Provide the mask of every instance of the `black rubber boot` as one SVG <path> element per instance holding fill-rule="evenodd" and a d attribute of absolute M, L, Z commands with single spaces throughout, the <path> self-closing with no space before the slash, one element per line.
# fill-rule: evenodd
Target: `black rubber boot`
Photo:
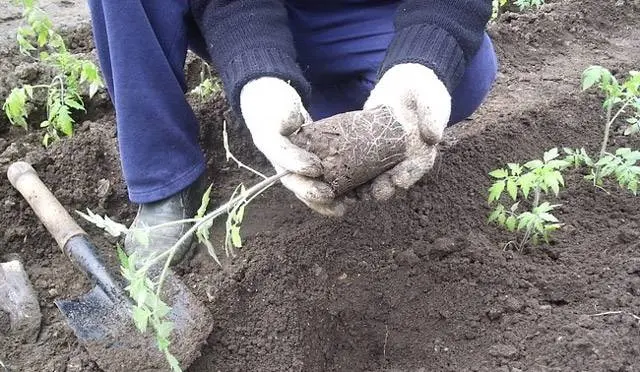
<path fill-rule="evenodd" d="M 194 217 L 200 205 L 205 188 L 205 176 L 201 176 L 197 181 L 180 192 L 168 198 L 155 202 L 139 205 L 137 214 L 130 228 L 139 228 L 150 227 L 170 222 Z M 124 250 L 128 256 L 137 251 L 137 262 L 141 265 L 151 257 L 156 257 L 170 248 L 181 238 L 192 225 L 192 223 L 182 223 L 156 229 L 148 230 L 149 244 L 145 245 L 135 238 L 133 234 L 129 234 L 125 237 Z M 171 265 L 179 263 L 190 249 L 195 237 L 195 234 L 183 242 L 178 248 L 172 260 Z M 164 265 L 165 260 L 162 260 L 160 267 Z"/>

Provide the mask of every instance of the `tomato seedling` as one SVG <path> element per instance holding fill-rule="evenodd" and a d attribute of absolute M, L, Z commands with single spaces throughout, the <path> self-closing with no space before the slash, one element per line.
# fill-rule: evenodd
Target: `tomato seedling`
<path fill-rule="evenodd" d="M 561 171 L 571 163 L 559 158 L 559 150 L 555 148 L 544 153 L 543 158 L 530 161 L 522 165 L 515 163 L 509 163 L 506 168 L 497 169 L 488 174 L 496 180 L 489 189 L 488 203 L 495 206 L 487 221 L 496 223 L 511 232 L 522 232 L 522 238 L 518 241 L 510 241 L 507 245 L 514 245 L 518 250 L 522 250 L 530 241 L 536 244 L 542 241 L 549 242 L 550 233 L 561 227 L 558 219 L 551 213 L 558 205 L 541 199 L 550 193 L 556 196 L 565 185 Z M 519 213 L 519 208 L 525 205 L 526 210 Z M 512 204 L 507 208 L 505 204 L 507 199 Z"/>
<path fill-rule="evenodd" d="M 555 197 L 565 185 L 562 172 L 570 168 L 586 168 L 587 172 L 585 179 L 591 180 L 596 186 L 604 190 L 604 179 L 609 178 L 615 179 L 619 186 L 637 194 L 640 172 L 640 168 L 637 164 L 640 159 L 640 151 L 625 147 L 617 149 L 612 153 L 607 150 L 612 125 L 624 114 L 627 125 L 623 135 L 630 135 L 640 131 L 640 73 L 632 71 L 624 82 L 619 83 L 609 70 L 601 66 L 591 66 L 583 72 L 581 82 L 583 91 L 596 86 L 606 95 L 603 104 L 606 114 L 603 137 L 598 155 L 594 158 L 583 148 L 562 148 L 565 157 L 561 159 L 557 147 L 545 152 L 542 160 L 534 160 L 521 165 L 510 162 L 506 168 L 494 170 L 488 174 L 495 180 L 488 191 L 488 203 L 495 206 L 488 218 L 488 223 L 495 223 L 511 232 L 522 232 L 523 236 L 519 243 L 509 242 L 507 246 L 513 244 L 521 251 L 529 241 L 537 245 L 540 241 L 549 242 L 550 234 L 563 225 L 551 212 L 560 205 L 541 200 L 542 196 L 547 196 L 550 190 Z M 512 203 L 508 208 L 502 203 L 507 194 Z M 519 207 L 526 202 L 528 210 L 518 214 Z M 533 200 L 529 200 L 531 193 Z"/>
<path fill-rule="evenodd" d="M 100 76 L 98 67 L 91 61 L 77 58 L 68 51 L 63 39 L 53 28 L 53 24 L 47 15 L 37 4 L 36 0 L 20 0 L 24 10 L 22 14 L 26 25 L 19 28 L 16 37 L 21 54 L 43 63 L 55 71 L 55 75 L 48 84 L 29 85 L 13 88 L 3 104 L 3 109 L 10 123 L 28 130 L 29 103 L 33 101 L 36 92 L 42 89 L 45 93 L 46 119 L 40 123 L 40 127 L 46 130 L 42 140 L 43 145 L 47 146 L 53 141 L 59 139 L 61 135 L 72 136 L 75 122 L 72 116 L 74 111 L 86 111 L 82 96 L 83 92 L 92 98 L 104 85 Z"/>

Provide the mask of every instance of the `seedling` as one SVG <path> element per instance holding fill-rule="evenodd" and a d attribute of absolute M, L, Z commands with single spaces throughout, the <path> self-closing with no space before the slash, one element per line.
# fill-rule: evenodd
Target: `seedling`
<path fill-rule="evenodd" d="M 122 274 L 130 282 L 126 288 L 135 303 L 132 315 L 133 320 L 137 328 L 142 332 L 146 332 L 150 325 L 155 332 L 158 349 L 163 352 L 173 371 L 181 371 L 177 360 L 169 351 L 170 343 L 169 339 L 173 325 L 165 316 L 172 310 L 161 298 L 163 285 L 171 262 L 180 245 L 195 234 L 199 242 L 206 245 L 216 263 L 221 264 L 215 249 L 210 241 L 210 230 L 214 220 L 225 214 L 231 215 L 234 224 L 227 231 L 227 235 L 234 245 L 240 245 L 239 224 L 243 219 L 237 215 L 243 213 L 244 207 L 256 196 L 271 186 L 288 172 L 284 172 L 267 178 L 248 189 L 243 189 L 229 201 L 206 215 L 211 187 L 202 196 L 202 203 L 196 215 L 192 218 L 168 222 L 164 224 L 141 228 L 129 228 L 122 224 L 116 222 L 106 216 L 99 216 L 89 210 L 85 213 L 77 211 L 80 216 L 115 237 L 131 234 L 142 244 L 149 245 L 149 235 L 153 230 L 165 227 L 170 224 L 192 224 L 185 234 L 170 248 L 151 257 L 145 258 L 142 262 L 135 252 L 128 256 L 118 247 L 118 256 L 120 261 Z M 162 267 L 161 273 L 156 278 L 152 278 L 150 270 L 155 267 Z"/>
<path fill-rule="evenodd" d="M 560 191 L 565 185 L 561 170 L 567 167 L 570 163 L 565 160 L 558 159 L 559 155 L 558 149 L 554 148 L 544 153 L 542 160 L 536 159 L 522 165 L 515 163 L 509 163 L 506 168 L 494 170 L 489 175 L 496 180 L 490 188 L 488 200 L 489 205 L 496 205 L 489 217 L 489 222 L 494 222 L 512 232 L 522 232 L 522 238 L 518 241 L 511 241 L 507 245 L 513 245 L 519 250 L 524 249 L 529 242 L 537 244 L 541 241 L 549 242 L 550 233 L 561 227 L 558 219 L 550 213 L 558 206 L 542 199 L 550 193 L 557 197 Z M 521 205 L 527 205 L 528 209 L 520 213 L 518 211 Z M 506 199 L 513 203 L 508 208 L 502 203 Z"/>
<path fill-rule="evenodd" d="M 499 16 L 502 11 L 503 8 L 507 5 L 509 0 L 492 0 L 492 14 L 491 19 L 493 20 Z"/>
<path fill-rule="evenodd" d="M 544 0 L 514 0 L 514 4 L 518 6 L 520 11 L 528 10 L 531 9 L 535 9 L 543 5 L 544 4 Z"/>
<path fill-rule="evenodd" d="M 43 145 L 47 146 L 53 141 L 58 139 L 62 136 L 69 136 L 73 135 L 75 121 L 72 116 L 74 111 L 86 111 L 82 96 L 83 92 L 91 98 L 104 86 L 96 65 L 91 61 L 77 58 L 68 51 L 61 35 L 54 30 L 52 22 L 44 11 L 38 7 L 36 0 L 20 0 L 24 10 L 22 14 L 26 25 L 19 28 L 16 37 L 20 52 L 33 60 L 41 62 L 50 67 L 56 72 L 49 84 L 29 85 L 13 88 L 3 105 L 3 110 L 11 123 L 28 131 L 28 120 L 30 112 L 29 103 L 35 100 L 36 92 L 42 90 L 46 95 L 46 119 L 40 123 L 40 127 L 46 130 L 42 140 Z"/>
<path fill-rule="evenodd" d="M 202 60 L 202 68 L 200 74 L 200 81 L 199 85 L 192 89 L 190 93 L 200 96 L 201 101 L 205 101 L 212 96 L 217 93 L 222 92 L 222 84 L 219 78 L 212 75 L 210 66 L 206 61 Z"/>
<path fill-rule="evenodd" d="M 488 203 L 495 206 L 488 219 L 490 223 L 495 223 L 511 232 L 523 232 L 523 238 L 517 243 L 509 242 L 507 246 L 513 244 L 520 250 L 530 241 L 536 244 L 541 241 L 548 242 L 551 233 L 563 225 L 551 212 L 559 205 L 544 201 L 540 197 L 548 195 L 549 190 L 557 197 L 560 189 L 565 187 L 562 172 L 569 168 L 586 168 L 588 173 L 585 178 L 592 181 L 594 185 L 604 190 L 604 178 L 614 178 L 620 186 L 636 195 L 640 176 L 640 168 L 637 164 L 640 159 L 640 151 L 627 148 L 618 148 L 612 154 L 607 150 L 612 124 L 625 113 L 628 126 L 623 130 L 626 136 L 640 131 L 640 73 L 632 71 L 628 79 L 620 84 L 606 68 L 599 66 L 591 66 L 582 73 L 582 89 L 586 90 L 597 85 L 605 95 L 603 106 L 606 112 L 606 118 L 603 137 L 598 156 L 593 159 L 584 148 L 563 148 L 564 158 L 560 160 L 557 148 L 545 152 L 542 160 L 533 160 L 521 166 L 510 162 L 506 168 L 492 171 L 488 174 L 496 180 L 489 189 Z M 508 208 L 502 203 L 504 190 L 513 204 Z M 530 210 L 518 214 L 519 207 L 527 201 Z M 533 200 L 529 202 L 529 194 L 533 194 Z"/>
<path fill-rule="evenodd" d="M 240 167 L 259 175 L 262 179 L 259 183 L 247 189 L 242 184 L 237 187 L 229 201 L 208 214 L 206 213 L 210 203 L 210 196 L 212 185 L 204 192 L 199 209 L 193 218 L 168 222 L 163 224 L 141 228 L 129 228 L 112 220 L 107 216 L 98 216 L 88 209 L 86 213 L 76 211 L 80 216 L 115 237 L 121 237 L 131 234 L 140 244 L 148 246 L 150 239 L 150 233 L 154 230 L 177 224 L 193 224 L 182 237 L 170 248 L 153 256 L 141 259 L 135 252 L 128 256 L 117 246 L 122 275 L 130 282 L 126 289 L 134 302 L 132 315 L 133 321 L 139 331 L 145 333 L 150 328 L 154 330 L 158 349 L 163 353 L 172 371 L 181 371 L 178 360 L 169 351 L 171 332 L 174 324 L 166 317 L 172 309 L 161 299 L 163 284 L 174 256 L 180 246 L 194 235 L 199 242 L 207 247 L 208 252 L 218 265 L 222 265 L 216 249 L 211 242 L 210 233 L 214 220 L 227 213 L 225 244 L 224 250 L 227 257 L 234 256 L 233 248 L 243 247 L 240 231 L 244 216 L 245 207 L 259 195 L 270 187 L 289 172 L 284 172 L 268 177 L 241 162 L 230 152 L 226 125 L 225 121 L 223 128 L 223 142 L 228 160 L 233 160 Z M 160 274 L 153 278 L 149 270 L 162 267 Z"/>
<path fill-rule="evenodd" d="M 518 7 L 520 11 L 523 11 L 531 9 L 535 9 L 543 5 L 545 1 L 543 0 L 513 0 L 512 2 Z M 497 18 L 508 5 L 510 0 L 492 0 L 492 13 L 491 20 Z"/>
<path fill-rule="evenodd" d="M 606 115 L 603 138 L 597 159 L 591 167 L 591 171 L 587 178 L 593 181 L 595 185 L 602 187 L 604 177 L 614 175 L 621 186 L 627 188 L 635 194 L 637 190 L 637 169 L 635 165 L 637 160 L 637 152 L 627 148 L 616 149 L 613 154 L 608 152 L 608 144 L 612 126 L 621 115 L 626 114 L 625 120 L 627 124 L 623 135 L 630 135 L 640 131 L 640 73 L 636 71 L 631 71 L 628 78 L 622 83 L 618 82 L 608 69 L 598 65 L 587 68 L 582 75 L 582 91 L 588 90 L 596 85 L 605 96 L 603 105 Z"/>

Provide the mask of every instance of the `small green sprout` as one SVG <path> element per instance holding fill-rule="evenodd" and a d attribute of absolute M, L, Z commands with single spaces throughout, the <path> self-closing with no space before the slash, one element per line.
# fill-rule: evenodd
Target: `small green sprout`
<path fill-rule="evenodd" d="M 518 6 L 520 11 L 522 11 L 532 9 L 536 9 L 543 5 L 544 4 L 544 0 L 515 0 L 514 3 Z"/>
<path fill-rule="evenodd" d="M 614 176 L 620 185 L 635 194 L 637 193 L 638 176 L 636 164 L 638 160 L 636 151 L 629 148 L 617 148 L 614 153 L 608 152 L 608 143 L 612 126 L 621 115 L 626 115 L 627 126 L 624 131 L 624 135 L 630 135 L 640 131 L 640 73 L 636 71 L 631 71 L 628 78 L 621 83 L 617 80 L 609 70 L 601 66 L 596 65 L 586 68 L 582 75 L 582 90 L 584 91 L 596 86 L 605 96 L 602 106 L 606 113 L 604 132 L 599 154 L 594 164 L 584 164 L 590 167 L 590 173 L 586 178 L 593 181 L 594 185 L 602 187 L 604 177 Z"/>
<path fill-rule="evenodd" d="M 199 85 L 192 89 L 190 93 L 198 95 L 200 97 L 201 101 L 205 101 L 212 96 L 217 93 L 222 92 L 222 83 L 220 79 L 211 73 L 211 69 L 209 65 L 206 61 L 202 61 L 202 68 L 200 74 L 200 81 Z"/>
<path fill-rule="evenodd" d="M 524 235 L 519 242 L 509 242 L 519 250 L 523 250 L 529 242 L 537 245 L 542 241 L 549 243 L 551 233 L 562 226 L 557 218 L 550 213 L 560 205 L 541 200 L 542 196 L 551 193 L 557 197 L 560 191 L 565 185 L 561 171 L 571 164 L 567 160 L 559 159 L 559 152 L 556 147 L 544 153 L 542 160 L 538 159 L 530 161 L 522 165 L 515 163 L 509 163 L 506 168 L 496 169 L 488 174 L 496 180 L 489 189 L 488 203 L 495 206 L 487 221 L 498 224 L 511 232 L 520 232 Z M 524 204 L 528 205 L 529 209 L 519 213 L 518 209 Z M 510 201 L 511 205 L 507 207 L 502 203 L 505 199 Z"/>
<path fill-rule="evenodd" d="M 531 9 L 536 9 L 543 5 L 546 2 L 543 0 L 513 0 L 512 2 L 518 7 L 520 11 L 523 11 Z M 492 0 L 492 14 L 491 19 L 495 19 L 500 15 L 504 8 L 508 6 L 510 0 Z"/>
<path fill-rule="evenodd" d="M 200 96 L 201 100 L 204 101 L 215 94 L 222 91 L 221 84 L 220 80 L 213 78 L 205 78 L 199 85 L 194 88 L 191 92 Z"/>

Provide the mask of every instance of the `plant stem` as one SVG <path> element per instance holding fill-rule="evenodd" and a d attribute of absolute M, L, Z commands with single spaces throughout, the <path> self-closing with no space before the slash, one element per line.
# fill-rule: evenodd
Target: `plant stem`
<path fill-rule="evenodd" d="M 532 203 L 532 210 L 533 210 L 539 206 L 540 199 L 541 193 L 540 188 L 541 187 L 537 186 L 534 189 L 534 199 Z M 528 227 L 526 230 L 523 238 L 520 245 L 520 250 L 524 249 L 524 247 L 530 239 L 532 234 L 531 233 L 532 228 Z"/>
<path fill-rule="evenodd" d="M 196 222 L 200 220 L 199 218 L 187 218 L 189 219 L 185 219 L 176 221 L 172 221 L 156 225 L 150 226 L 145 229 L 149 230 L 154 230 L 156 229 L 168 227 L 176 225 L 189 223 Z"/>
<path fill-rule="evenodd" d="M 230 207 L 254 195 L 260 193 L 284 176 L 290 173 L 289 171 L 284 171 L 266 179 L 246 190 L 244 194 L 234 198 L 203 217 L 199 220 L 169 249 L 148 262 L 143 266 L 143 270 L 147 271 L 152 266 L 161 259 L 167 257 L 159 279 L 155 295 L 159 296 L 165 278 L 172 259 L 179 246 L 183 244 L 186 240 L 198 230 L 198 228 L 207 222 L 216 218 L 228 211 Z"/>
<path fill-rule="evenodd" d="M 611 116 L 612 112 L 612 105 L 609 105 L 607 109 L 607 115 L 604 133 L 604 136 L 599 155 L 599 159 L 602 159 L 606 152 L 607 147 L 610 134 L 610 129 L 612 124 L 630 103 L 632 99 L 628 99 L 615 114 L 616 115 Z"/>
<path fill-rule="evenodd" d="M 527 229 L 519 246 L 519 250 L 522 251 L 523 251 L 525 246 L 528 242 L 530 238 L 531 234 L 530 233 L 530 229 Z"/>
<path fill-rule="evenodd" d="M 533 205 L 533 209 L 537 208 L 539 206 L 540 196 L 541 195 L 540 188 L 539 186 L 536 186 L 534 190 L 534 196 Z"/>
<path fill-rule="evenodd" d="M 227 125 L 225 119 L 223 122 L 223 144 L 225 149 L 227 160 L 231 159 L 240 167 L 245 169 L 255 174 L 264 179 L 267 179 L 267 176 L 256 170 L 246 165 L 234 156 L 231 152 L 229 148 L 228 142 Z"/>

